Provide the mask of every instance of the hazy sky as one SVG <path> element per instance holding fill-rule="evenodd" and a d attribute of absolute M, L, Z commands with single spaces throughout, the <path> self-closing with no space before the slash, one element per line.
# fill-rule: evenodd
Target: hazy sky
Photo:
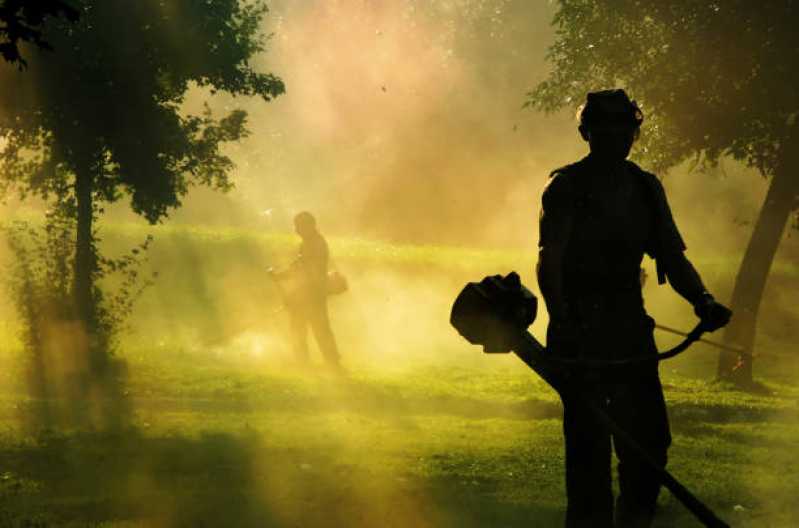
<path fill-rule="evenodd" d="M 223 104 L 243 103 L 250 113 L 252 137 L 230 151 L 238 163 L 239 197 L 255 210 L 274 209 L 276 214 L 304 209 L 315 211 L 330 230 L 392 239 L 467 243 L 473 241 L 520 242 L 519 236 L 506 234 L 508 223 L 534 223 L 537 196 L 549 170 L 572 160 L 581 147 L 570 114 L 546 117 L 522 108 L 526 91 L 546 75 L 545 52 L 552 35 L 549 23 L 553 10 L 549 3 L 499 0 L 434 2 L 341 0 L 305 1 L 274 1 L 264 31 L 272 35 L 267 51 L 258 58 L 258 67 L 282 76 L 288 92 L 270 104 L 253 101 L 227 101 Z"/>
<path fill-rule="evenodd" d="M 392 240 L 480 245 L 534 245 L 537 239 L 538 203 L 549 171 L 583 156 L 587 148 L 578 136 L 572 110 L 549 116 L 521 108 L 527 91 L 548 74 L 546 51 L 553 38 L 550 22 L 556 7 L 547 1 L 497 0 L 378 1 L 374 0 L 274 0 L 263 31 L 271 35 L 267 51 L 256 59 L 258 68 L 278 74 L 286 83 L 287 93 L 268 104 L 258 100 L 214 98 L 214 107 L 244 106 L 250 113 L 251 137 L 229 150 L 238 165 L 235 176 L 239 188 L 227 198 L 211 192 L 196 192 L 176 218 L 204 222 L 252 221 L 260 211 L 271 210 L 274 225 L 285 226 L 292 213 L 306 208 L 316 213 L 326 232 Z M 742 248 L 765 188 L 762 178 L 734 168 L 715 180 L 678 168 L 665 181 L 689 243 L 696 221 L 703 237 L 710 230 L 717 245 Z M 711 196 L 702 212 L 695 209 L 697 192 Z M 200 104 L 200 94 L 195 94 L 189 106 Z"/>

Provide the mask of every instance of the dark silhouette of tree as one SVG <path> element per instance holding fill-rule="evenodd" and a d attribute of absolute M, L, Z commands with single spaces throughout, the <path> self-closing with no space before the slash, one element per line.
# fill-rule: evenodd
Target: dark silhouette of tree
<path fill-rule="evenodd" d="M 33 61 L 24 73 L 10 66 L 0 67 L 0 80 L 5 88 L 0 95 L 0 166 L 6 185 L 53 201 L 54 194 L 61 193 L 56 201 L 76 220 L 75 251 L 71 269 L 75 314 L 90 336 L 98 334 L 98 302 L 103 296 L 96 283 L 103 261 L 96 250 L 97 220 L 105 204 L 129 198 L 132 209 L 153 224 L 164 218 L 194 184 L 228 190 L 232 161 L 221 152 L 222 145 L 245 137 L 246 112 L 237 109 L 219 118 L 207 108 L 199 115 L 187 115 L 180 110 L 188 89 L 194 86 L 236 95 L 259 96 L 266 102 L 285 91 L 280 78 L 253 70 L 250 60 L 265 47 L 259 27 L 267 9 L 263 2 L 176 0 L 165 2 L 154 0 L 72 0 L 80 16 L 75 23 L 59 18 L 48 18 L 42 26 L 41 39 L 56 48 L 53 54 L 32 49 Z M 93 367 L 103 366 L 105 350 L 91 350 Z"/>
<path fill-rule="evenodd" d="M 799 59 L 799 35 L 795 29 L 799 5 L 789 0 L 698 2 L 691 0 L 644 2 L 633 0 L 561 0 L 553 22 L 557 36 L 548 56 L 554 67 L 549 77 L 530 92 L 527 105 L 547 111 L 575 105 L 590 90 L 618 86 L 626 87 L 644 106 L 648 124 L 637 152 L 658 170 L 664 170 L 692 157 L 706 167 L 714 165 L 721 157 L 731 157 L 753 167 L 771 182 L 737 275 L 731 301 L 735 315 L 724 336 L 725 341 L 750 351 L 739 365 L 735 354 L 722 353 L 718 367 L 718 376 L 747 384 L 752 382 L 752 349 L 754 345 L 757 316 L 769 270 L 791 212 L 796 209 L 799 190 L 799 138 L 796 123 L 799 106 L 795 69 Z"/>
<path fill-rule="evenodd" d="M 78 19 L 78 12 L 72 7 L 62 0 L 1 0 L 0 5 L 0 54 L 8 62 L 17 64 L 22 67 L 27 65 L 19 50 L 20 42 L 30 42 L 43 49 L 52 49 L 48 42 L 42 38 L 42 26 L 46 18 L 62 16 L 73 22 Z"/>

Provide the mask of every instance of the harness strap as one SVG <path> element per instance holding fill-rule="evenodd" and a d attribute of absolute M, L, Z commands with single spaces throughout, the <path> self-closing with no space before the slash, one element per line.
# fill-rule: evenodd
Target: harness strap
<path fill-rule="evenodd" d="M 546 361 L 554 365 L 581 368 L 609 368 L 642 364 L 661 361 L 672 358 L 680 354 L 690 347 L 694 342 L 698 341 L 705 332 L 705 327 L 701 321 L 696 327 L 687 334 L 683 341 L 674 347 L 663 352 L 659 352 L 655 355 L 645 356 L 638 356 L 630 358 L 611 360 L 573 359 L 551 357 L 547 357 Z"/>

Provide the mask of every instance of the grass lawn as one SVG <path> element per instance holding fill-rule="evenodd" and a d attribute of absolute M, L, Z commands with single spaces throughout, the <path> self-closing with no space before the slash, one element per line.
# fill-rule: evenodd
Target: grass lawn
<path fill-rule="evenodd" d="M 465 249 L 399 247 L 352 240 L 332 241 L 340 265 L 366 270 L 352 279 L 353 291 L 335 307 L 349 375 L 339 378 L 318 368 L 308 372 L 289 369 L 278 354 L 250 354 L 253 342 L 213 341 L 226 333 L 231 312 L 242 309 L 242 298 L 261 295 L 256 278 L 274 256 L 292 252 L 293 240 L 284 236 L 181 229 L 157 233 L 151 261 L 162 275 L 143 299 L 119 351 L 128 372 L 116 408 L 122 425 L 111 429 L 66 426 L 42 421 L 43 409 L 89 415 L 99 402 L 90 398 L 66 405 L 61 400 L 32 400 L 27 394 L 18 343 L 1 327 L 0 418 L 0 527 L 245 527 L 266 526 L 293 527 L 545 527 L 562 525 L 565 506 L 560 406 L 557 396 L 512 356 L 485 356 L 458 339 L 445 323 L 453 286 L 463 283 L 454 274 L 477 278 L 486 270 L 507 271 L 532 258 L 522 251 L 483 252 Z M 799 392 L 797 364 L 785 342 L 770 338 L 755 370 L 774 394 L 752 395 L 705 381 L 714 370 L 715 353 L 689 353 L 661 368 L 675 437 L 668 464 L 674 474 L 734 527 L 799 527 L 797 441 L 799 437 Z M 667 492 L 662 493 L 657 527 L 700 526 Z M 176 326 L 194 328 L 220 327 L 202 338 L 215 346 L 189 346 Z M 123 248 L 141 237 L 141 228 L 120 226 L 110 243 Z M 386 349 L 364 345 L 363 333 Z M 793 280 L 796 267 L 786 266 L 782 272 Z M 274 299 L 250 310 L 261 310 Z"/>
<path fill-rule="evenodd" d="M 111 432 L 32 430 L 19 426 L 19 408 L 31 412 L 35 403 L 8 394 L 2 399 L 3 429 L 0 445 L 0 526 L 558 526 L 562 521 L 564 502 L 560 407 L 555 395 L 512 357 L 480 357 L 464 366 L 438 363 L 389 370 L 354 366 L 349 376 L 340 378 L 319 372 L 290 372 L 267 361 L 245 363 L 212 358 L 154 357 L 142 353 L 131 357 L 127 391 L 133 411 L 130 426 Z M 799 430 L 796 407 L 799 389 L 772 383 L 776 396 L 755 396 L 668 374 L 664 376 L 675 436 L 670 465 L 672 472 L 734 526 L 789 527 L 799 524 L 799 510 L 792 494 L 799 484 L 795 448 Z M 664 491 L 658 526 L 698 526 L 680 505 Z"/>

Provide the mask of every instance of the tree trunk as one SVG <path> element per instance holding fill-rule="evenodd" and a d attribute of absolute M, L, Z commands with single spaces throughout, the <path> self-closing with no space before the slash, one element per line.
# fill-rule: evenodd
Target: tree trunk
<path fill-rule="evenodd" d="M 796 202 L 796 197 L 799 190 L 799 177 L 796 173 L 797 165 L 794 153 L 785 153 L 792 159 L 785 161 L 774 175 L 737 274 L 731 300 L 731 307 L 734 311 L 733 317 L 724 334 L 724 343 L 744 349 L 745 353 L 740 358 L 734 353 L 723 351 L 719 359 L 717 374 L 718 378 L 731 380 L 742 385 L 752 384 L 752 351 L 754 347 L 758 312 L 769 272 L 787 222 Z"/>
<path fill-rule="evenodd" d="M 90 369 L 95 372 L 101 369 L 104 363 L 104 352 L 98 346 L 97 310 L 95 305 L 94 290 L 94 282 L 95 268 L 97 264 L 93 236 L 93 174 L 88 164 L 76 172 L 75 187 L 77 214 L 76 242 L 73 291 L 76 315 L 87 337 L 89 364 Z"/>

